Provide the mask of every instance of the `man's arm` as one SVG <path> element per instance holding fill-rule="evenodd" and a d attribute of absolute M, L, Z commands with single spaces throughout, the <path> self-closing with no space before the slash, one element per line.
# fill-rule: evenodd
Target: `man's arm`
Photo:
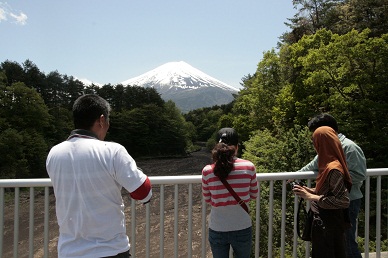
<path fill-rule="evenodd" d="M 130 195 L 133 199 L 138 200 L 139 200 L 144 204 L 149 202 L 152 196 L 152 190 L 151 183 L 148 177 L 147 177 L 144 183 L 134 191 L 130 193 Z"/>
<path fill-rule="evenodd" d="M 366 178 L 366 161 L 365 157 L 363 153 L 360 149 L 355 146 L 349 146 L 344 149 L 349 172 L 351 175 L 352 181 L 356 183 L 364 181 Z"/>
<path fill-rule="evenodd" d="M 318 171 L 318 155 L 316 155 L 313 159 L 313 160 L 309 162 L 309 163 L 299 170 L 300 171 Z"/>
<path fill-rule="evenodd" d="M 150 181 L 147 175 L 137 166 L 135 161 L 128 153 L 124 147 L 120 146 L 120 147 L 115 156 L 114 161 L 114 176 L 119 184 L 125 188 L 130 194 L 133 199 L 141 201 L 143 203 L 149 202 L 152 196 L 152 186 Z"/>

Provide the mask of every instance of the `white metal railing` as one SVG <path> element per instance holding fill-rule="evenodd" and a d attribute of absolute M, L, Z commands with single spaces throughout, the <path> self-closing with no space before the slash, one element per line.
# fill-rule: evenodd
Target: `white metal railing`
<path fill-rule="evenodd" d="M 207 216 L 209 208 L 201 197 L 201 175 L 194 176 L 158 176 L 150 177 L 154 190 L 154 196 L 151 204 L 141 205 L 132 200 L 128 206 L 127 221 L 131 243 L 131 253 L 133 257 L 212 257 L 207 242 Z M 51 183 L 50 179 L 6 179 L 0 181 L 0 257 L 19 257 L 20 249 L 30 257 L 56 257 L 57 228 L 52 227 L 56 222 L 54 205 L 50 191 Z M 262 257 L 260 242 L 260 238 L 267 237 L 267 257 L 275 257 L 273 253 L 276 249 L 277 256 L 286 257 L 286 202 L 287 198 L 294 198 L 294 230 L 292 242 L 292 256 L 297 258 L 297 247 L 301 245 L 301 241 L 297 239 L 296 225 L 297 198 L 287 193 L 286 184 L 287 179 L 307 179 L 309 185 L 316 174 L 312 172 L 280 172 L 278 173 L 258 173 L 259 186 L 260 194 L 257 199 L 255 208 L 252 212 L 253 217 L 259 213 L 262 200 L 268 199 L 268 221 L 261 221 L 258 215 L 254 222 L 255 234 L 255 257 Z M 381 256 L 381 205 L 370 207 L 370 198 L 375 198 L 377 205 L 382 203 L 382 177 L 388 176 L 388 168 L 368 169 L 364 195 L 365 203 L 365 244 L 364 258 L 369 257 L 370 208 L 375 209 L 376 219 L 376 258 Z M 273 243 L 275 233 L 273 229 L 274 213 L 274 195 L 276 182 L 281 182 L 281 215 L 280 246 Z M 36 211 L 35 204 L 39 198 L 35 198 L 36 188 L 43 193 L 44 210 Z M 43 213 L 43 234 L 37 234 L 42 232 L 42 227 L 35 225 L 37 212 Z M 269 186 L 269 195 L 263 197 L 261 185 L 265 181 Z M 371 196 L 371 178 L 376 178 L 376 196 Z M 28 224 L 20 226 L 20 216 L 28 217 Z M 305 242 L 305 257 L 309 257 L 310 243 Z M 267 226 L 267 232 L 260 232 L 261 223 L 268 223 L 261 226 Z M 26 209 L 25 201 L 21 202 L 21 196 L 28 200 L 28 209 Z M 13 214 L 13 227 L 9 217 L 9 213 Z M 9 196 L 14 199 L 12 207 L 12 200 L 4 199 Z M 29 188 L 29 194 L 25 193 L 24 188 Z M 11 188 L 11 193 L 5 190 Z M 22 238 L 20 232 L 24 232 Z M 155 216 L 160 217 L 155 220 Z M 24 233 L 28 230 L 28 234 Z"/>

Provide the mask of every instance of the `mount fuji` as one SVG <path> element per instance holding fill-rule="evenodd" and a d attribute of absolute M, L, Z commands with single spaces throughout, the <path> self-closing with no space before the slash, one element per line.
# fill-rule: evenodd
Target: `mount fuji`
<path fill-rule="evenodd" d="M 179 62 L 169 62 L 141 75 L 125 81 L 121 82 L 122 85 L 138 86 L 145 87 L 154 87 L 165 101 L 172 100 L 183 113 L 188 112 L 195 109 L 205 107 L 209 107 L 217 105 L 228 104 L 234 99 L 233 94 L 238 94 L 238 89 L 228 85 L 210 76 L 186 63 L 186 62 L 181 61 Z"/>

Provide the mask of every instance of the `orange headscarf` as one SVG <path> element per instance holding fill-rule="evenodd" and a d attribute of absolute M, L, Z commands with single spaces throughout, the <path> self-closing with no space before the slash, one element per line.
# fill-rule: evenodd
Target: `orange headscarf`
<path fill-rule="evenodd" d="M 323 126 L 316 129 L 313 134 L 313 143 L 318 155 L 318 170 L 319 172 L 316 181 L 316 192 L 319 193 L 319 190 L 322 186 L 328 175 L 329 171 L 335 169 L 340 171 L 344 175 L 345 185 L 349 193 L 352 185 L 350 176 L 346 162 L 346 158 L 337 134 L 331 127 Z"/>

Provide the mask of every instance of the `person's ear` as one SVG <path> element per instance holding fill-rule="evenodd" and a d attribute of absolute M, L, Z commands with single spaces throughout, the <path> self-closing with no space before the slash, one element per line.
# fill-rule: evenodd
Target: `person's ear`
<path fill-rule="evenodd" d="M 99 124 L 102 129 L 104 127 L 105 119 L 104 115 L 101 115 L 99 119 Z"/>

